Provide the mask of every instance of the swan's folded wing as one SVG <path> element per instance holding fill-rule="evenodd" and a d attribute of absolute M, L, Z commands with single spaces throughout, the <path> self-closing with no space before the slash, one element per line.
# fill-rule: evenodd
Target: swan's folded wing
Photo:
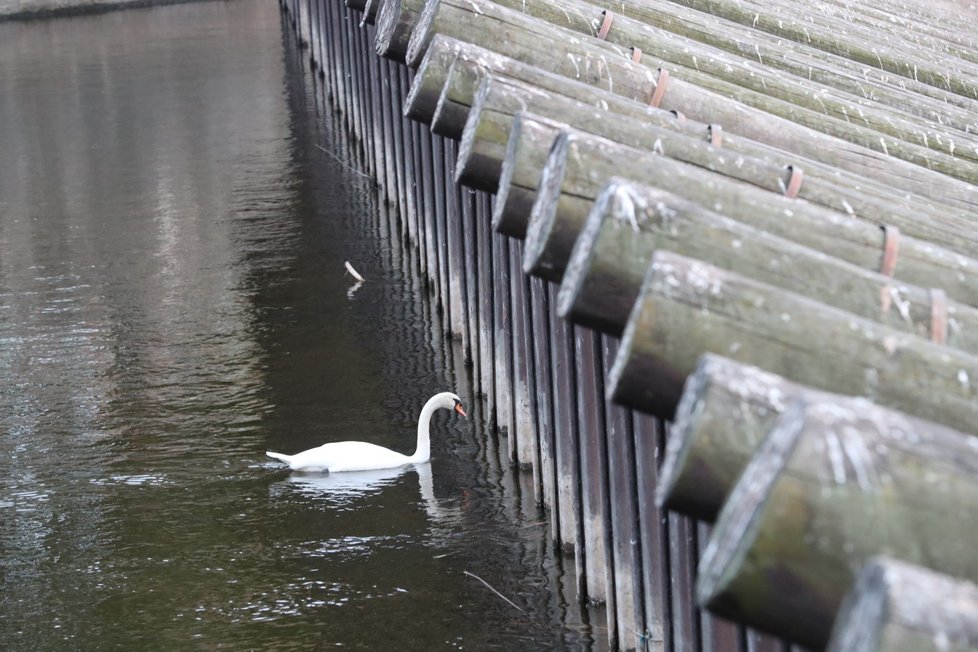
<path fill-rule="evenodd" d="M 312 472 L 328 471 L 332 473 L 336 472 L 357 471 L 393 468 L 410 463 L 408 456 L 368 442 L 348 441 L 329 443 L 314 449 L 307 450 L 292 457 L 291 466 L 293 470 Z"/>

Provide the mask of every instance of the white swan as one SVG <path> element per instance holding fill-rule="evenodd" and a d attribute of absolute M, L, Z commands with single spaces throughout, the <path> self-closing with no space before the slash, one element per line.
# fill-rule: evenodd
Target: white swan
<path fill-rule="evenodd" d="M 430 458 L 430 449 L 429 426 L 432 414 L 439 408 L 452 409 L 461 415 L 467 416 L 458 396 L 450 392 L 444 392 L 435 395 L 428 400 L 422 409 L 418 424 L 417 448 L 413 455 L 408 456 L 371 443 L 354 441 L 349 441 L 330 443 L 292 455 L 288 455 L 272 452 L 265 452 L 268 456 L 285 462 L 293 471 L 310 472 L 338 472 L 361 471 L 394 468 L 408 464 L 427 462 Z"/>

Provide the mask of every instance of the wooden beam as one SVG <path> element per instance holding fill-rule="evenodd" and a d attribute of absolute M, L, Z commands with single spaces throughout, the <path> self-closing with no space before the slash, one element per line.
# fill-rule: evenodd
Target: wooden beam
<path fill-rule="evenodd" d="M 693 371 L 702 353 L 717 353 L 774 372 L 790 380 L 839 393 L 872 397 L 877 403 L 968 432 L 978 428 L 978 391 L 970 380 L 978 377 L 978 357 L 905 333 L 781 289 L 670 252 L 659 251 L 653 256 L 641 293 L 622 338 L 622 345 L 609 379 L 610 392 L 616 401 L 664 418 L 673 418 L 683 380 Z"/>
<path fill-rule="evenodd" d="M 785 637 L 816 650 L 827 645 L 834 617 L 862 562 L 882 552 L 972 581 L 978 577 L 978 557 L 974 556 L 973 529 L 978 513 L 978 449 L 972 436 L 884 409 L 864 400 L 835 398 L 816 402 L 797 401 L 784 412 L 731 492 L 700 562 L 697 601 L 715 613 Z"/>
<path fill-rule="evenodd" d="M 975 650 L 978 646 L 978 586 L 970 582 L 889 557 L 874 557 L 863 566 L 858 575 L 854 586 L 843 602 L 836 617 L 827 652 L 930 652 Z"/>

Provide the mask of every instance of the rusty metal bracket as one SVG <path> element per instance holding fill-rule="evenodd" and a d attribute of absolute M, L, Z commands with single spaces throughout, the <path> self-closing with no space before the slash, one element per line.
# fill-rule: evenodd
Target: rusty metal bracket
<path fill-rule="evenodd" d="M 787 165 L 788 176 L 788 180 L 784 190 L 784 195 L 792 199 L 797 197 L 802 185 L 804 174 L 802 169 L 794 165 Z"/>
<path fill-rule="evenodd" d="M 718 124 L 709 124 L 707 127 L 709 140 L 710 144 L 716 147 L 721 147 L 723 142 L 723 137 L 722 126 Z"/>
<path fill-rule="evenodd" d="M 613 20 L 613 13 L 609 11 L 604 11 L 603 14 L 604 17 L 601 25 L 597 33 L 597 38 L 601 40 L 605 40 L 610 30 Z"/>
<path fill-rule="evenodd" d="M 653 107 L 658 108 L 664 95 L 669 78 L 669 72 L 665 69 L 659 69 L 659 74 L 653 94 L 649 104 Z"/>
<path fill-rule="evenodd" d="M 896 266 L 899 250 L 900 231 L 898 227 L 890 225 L 880 226 L 884 233 L 884 239 L 883 254 L 880 269 L 881 274 L 892 277 Z"/>

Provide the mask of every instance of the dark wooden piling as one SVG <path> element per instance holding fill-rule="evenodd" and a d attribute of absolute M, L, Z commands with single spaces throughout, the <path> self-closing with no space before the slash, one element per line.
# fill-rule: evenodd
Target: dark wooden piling
<path fill-rule="evenodd" d="M 861 563 L 883 550 L 904 559 L 965 578 L 978 578 L 971 537 L 978 499 L 978 454 L 971 436 L 880 409 L 866 400 L 833 400 L 818 402 L 797 401 L 783 413 L 734 488 L 716 524 L 711 541 L 701 560 L 697 591 L 698 601 L 715 611 L 820 650 L 828 642 L 833 618 Z M 879 539 L 879 532 L 889 533 L 884 542 Z"/>
<path fill-rule="evenodd" d="M 549 287 L 548 318 L 550 325 L 550 351 L 552 383 L 554 397 L 553 418 L 556 457 L 555 462 L 559 513 L 555 520 L 555 540 L 565 554 L 571 554 L 581 546 L 580 536 L 582 532 L 579 522 L 580 508 L 579 430 L 577 422 L 577 401 L 574 362 L 574 327 L 564 320 L 557 318 L 553 287 Z"/>
<path fill-rule="evenodd" d="M 514 428 L 512 371 L 513 367 L 512 349 L 510 345 L 512 334 L 511 314 L 512 314 L 510 285 L 509 244 L 508 240 L 498 234 L 491 234 L 491 247 L 493 262 L 493 312 L 492 317 L 494 352 L 493 362 L 496 416 L 496 424 L 498 429 L 508 434 L 513 432 Z"/>
<path fill-rule="evenodd" d="M 446 229 L 447 283 L 445 304 L 450 317 L 450 327 L 453 335 L 461 341 L 465 357 L 469 356 L 470 344 L 466 313 L 467 293 L 465 270 L 464 245 L 463 241 L 466 234 L 463 229 L 462 208 L 462 199 L 460 195 L 460 189 L 451 182 L 448 182 L 445 190 L 448 200 Z M 455 145 L 449 140 L 446 144 L 446 159 L 455 160 Z"/>
<path fill-rule="evenodd" d="M 430 279 L 433 273 L 430 269 L 433 264 L 432 250 L 434 245 L 430 231 L 430 216 L 436 212 L 437 204 L 435 184 L 442 173 L 442 169 L 433 149 L 434 145 L 430 134 L 426 133 L 420 125 L 415 124 L 411 127 L 415 130 L 415 144 L 420 180 L 415 192 L 419 205 L 412 223 L 415 236 L 415 248 L 414 255 L 418 258 L 419 269 L 423 278 Z"/>
<path fill-rule="evenodd" d="M 632 411 L 636 475 L 636 501 L 641 561 L 641 583 L 644 627 L 641 633 L 645 649 L 659 649 L 664 647 L 669 614 L 668 597 L 669 593 L 668 518 L 666 510 L 659 508 L 654 499 L 656 485 L 658 481 L 661 452 L 664 448 L 664 424 L 646 415 Z"/>
<path fill-rule="evenodd" d="M 556 469 L 556 443 L 553 424 L 553 394 L 550 352 L 550 337 L 548 321 L 549 307 L 549 292 L 546 284 L 536 280 L 530 283 L 530 312 L 532 320 L 533 344 L 533 365 L 537 372 L 535 376 L 535 417 L 540 455 L 540 470 L 543 505 L 552 509 L 552 513 L 559 514 Z"/>
<path fill-rule="evenodd" d="M 619 648 L 629 650 L 644 647 L 642 637 L 645 631 L 642 581 L 643 576 L 637 496 L 639 470 L 635 465 L 635 436 L 630 411 L 609 402 L 605 410 L 609 485 L 608 489 L 612 547 L 613 571 L 609 575 L 615 596 L 614 604 L 615 624 Z M 602 336 L 602 359 L 605 365 L 604 373 L 617 353 L 617 340 Z"/>
<path fill-rule="evenodd" d="M 477 387 L 481 376 L 478 371 L 481 367 L 479 344 L 478 277 L 476 249 L 476 235 L 477 231 L 476 208 L 478 200 L 475 192 L 457 186 L 461 220 L 460 233 L 462 248 L 464 282 L 466 290 L 466 299 L 464 312 L 468 337 L 467 358 L 473 370 L 473 384 Z"/>
<path fill-rule="evenodd" d="M 476 229 L 473 235 L 475 243 L 475 257 L 477 268 L 478 299 L 477 308 L 479 319 L 479 353 L 482 364 L 479 370 L 480 380 L 480 389 L 487 402 L 487 413 L 491 423 L 495 423 L 495 393 L 492 363 L 495 359 L 493 339 L 493 305 L 491 243 L 492 232 L 490 218 L 491 212 L 489 195 L 481 194 L 478 198 L 476 215 L 477 219 Z"/>
<path fill-rule="evenodd" d="M 383 0 L 366 0 L 364 7 L 364 13 L 363 22 L 368 25 L 375 26 L 376 24 L 376 18 Z"/>
<path fill-rule="evenodd" d="M 395 154 L 398 158 L 399 199 L 401 209 L 404 213 L 404 223 L 418 223 L 421 219 L 415 214 L 416 206 L 414 199 L 417 188 L 416 174 L 418 170 L 413 164 L 412 153 L 414 149 L 414 124 L 403 116 L 403 99 L 410 85 L 409 72 L 404 66 L 393 66 L 395 77 L 392 81 L 394 107 L 393 114 L 396 123 L 395 134 L 400 130 L 400 149 L 395 142 Z"/>
<path fill-rule="evenodd" d="M 442 306 L 440 299 L 445 296 L 445 254 L 444 249 L 447 215 L 446 188 L 448 184 L 446 180 L 447 169 L 451 164 L 451 159 L 445 157 L 445 149 L 441 138 L 425 133 L 424 137 L 431 140 L 433 163 L 433 186 L 434 204 L 426 215 L 419 217 L 425 227 L 426 231 L 430 288 L 438 306 Z"/>
<path fill-rule="evenodd" d="M 593 332 L 583 331 L 575 341 L 576 378 L 578 383 L 578 412 L 577 419 L 580 430 L 581 515 L 583 538 L 583 546 L 576 551 L 576 559 L 579 593 L 582 598 L 594 603 L 606 602 L 608 596 L 605 578 L 613 567 L 609 522 L 607 455 L 604 433 L 605 423 L 604 407 L 603 358 L 600 337 Z M 533 283 L 543 283 L 538 278 Z"/>
<path fill-rule="evenodd" d="M 363 55 L 367 61 L 369 85 L 369 92 L 371 96 L 373 147 L 374 152 L 373 156 L 374 164 L 372 172 L 376 183 L 382 187 L 386 180 L 385 163 L 386 150 L 388 146 L 385 136 L 384 115 L 382 105 L 382 91 L 381 64 L 379 58 L 372 55 L 369 49 L 375 38 L 375 28 L 371 25 L 365 25 L 367 37 L 365 44 L 366 48 Z"/>

